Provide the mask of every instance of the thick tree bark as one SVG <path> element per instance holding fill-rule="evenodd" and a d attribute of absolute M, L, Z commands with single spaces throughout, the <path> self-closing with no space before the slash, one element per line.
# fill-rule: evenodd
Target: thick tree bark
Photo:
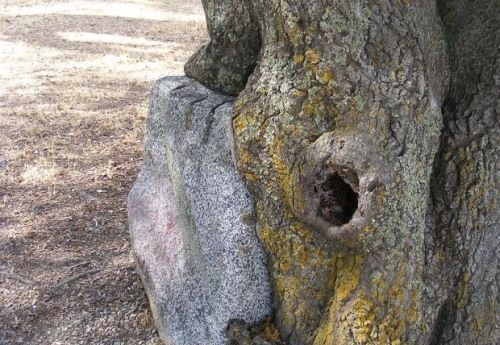
<path fill-rule="evenodd" d="M 430 293 L 427 304 L 439 304 L 439 309 L 429 309 L 432 318 L 438 313 L 433 330 L 432 344 L 500 344 L 500 295 L 499 291 L 500 235 L 499 189 L 500 185 L 499 165 L 500 159 L 500 127 L 498 122 L 500 87 L 500 3 L 496 1 L 447 1 L 439 2 L 449 46 L 450 89 L 443 106 L 443 128 L 440 148 L 436 157 L 431 183 L 431 204 L 429 208 L 429 227 L 426 234 L 426 285 Z"/>
<path fill-rule="evenodd" d="M 207 85 L 233 94 L 241 90 L 252 65 L 258 64 L 235 104 L 233 125 L 237 163 L 255 199 L 258 218 L 258 235 L 269 257 L 269 269 L 274 291 L 275 321 L 283 339 L 292 345 L 409 344 L 500 344 L 498 312 L 499 258 L 498 154 L 499 38 L 499 6 L 497 1 L 441 1 L 439 14 L 435 0 L 319 1 L 288 0 L 208 1 L 204 2 L 212 40 L 209 46 L 216 54 L 203 49 L 187 64 L 187 73 Z M 214 76 L 218 70 L 236 71 L 240 84 Z M 233 22 L 243 23 L 235 30 L 246 33 L 234 41 L 232 27 L 223 26 Z M 229 63 L 223 67 L 212 58 L 228 51 Z M 238 70 L 238 57 L 246 56 Z M 259 43 L 260 54 L 253 48 Z M 225 15 L 215 15 L 211 8 Z"/>
<path fill-rule="evenodd" d="M 245 85 L 248 77 L 255 67 L 260 47 L 260 37 L 256 18 L 251 8 L 251 2 L 238 0 L 202 0 L 207 20 L 207 26 L 211 41 L 192 56 L 185 66 L 186 75 L 198 80 L 202 80 L 207 87 L 220 90 L 231 95 L 237 94 Z"/>

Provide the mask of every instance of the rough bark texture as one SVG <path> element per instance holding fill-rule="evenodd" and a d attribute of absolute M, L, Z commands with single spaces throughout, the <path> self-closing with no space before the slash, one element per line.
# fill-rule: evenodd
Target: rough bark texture
<path fill-rule="evenodd" d="M 199 80 L 203 80 L 204 84 L 210 88 L 220 90 L 233 96 L 244 88 L 248 77 L 255 67 L 260 46 L 260 38 L 256 19 L 250 7 L 252 2 L 237 0 L 202 0 L 207 20 L 207 26 L 210 37 L 210 42 L 193 55 L 184 67 L 186 75 Z"/>
<path fill-rule="evenodd" d="M 498 65 L 499 1 L 441 1 L 439 14 L 436 1 L 381 0 L 359 1 L 253 0 L 247 8 L 254 12 L 262 43 L 256 69 L 235 103 L 233 124 L 237 162 L 256 201 L 259 237 L 269 256 L 269 269 L 274 292 L 276 323 L 283 339 L 293 345 L 410 344 L 499 344 L 499 246 L 498 103 L 500 79 Z M 205 59 L 199 69 L 219 68 Z M 250 43 L 251 37 L 241 37 L 241 47 Z M 232 9 L 225 6 L 224 14 L 232 17 Z M 212 80 L 201 77 L 200 81 L 213 86 Z M 207 12 L 207 20 L 220 20 Z"/>
<path fill-rule="evenodd" d="M 440 307 L 431 311 L 438 314 L 433 330 L 434 334 L 431 345 L 444 344 L 500 344 L 500 295 L 499 291 L 500 273 L 500 213 L 499 209 L 500 191 L 500 128 L 498 115 L 500 108 L 500 1 L 450 1 L 440 2 L 440 7 L 449 45 L 450 89 L 443 107 L 443 118 L 444 124 L 439 152 L 436 157 L 431 185 L 432 202 L 429 209 L 429 225 L 426 244 L 427 265 L 426 269 L 429 304 L 439 302 Z"/>

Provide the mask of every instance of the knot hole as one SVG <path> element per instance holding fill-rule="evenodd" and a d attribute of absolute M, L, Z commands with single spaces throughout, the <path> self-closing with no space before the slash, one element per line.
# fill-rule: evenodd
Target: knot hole
<path fill-rule="evenodd" d="M 315 191 L 319 200 L 317 215 L 325 221 L 335 226 L 339 226 L 349 223 L 358 207 L 358 198 L 359 182 L 357 174 L 352 170 L 348 168 L 340 166 L 334 166 L 317 176 L 319 178 L 315 187 Z"/>

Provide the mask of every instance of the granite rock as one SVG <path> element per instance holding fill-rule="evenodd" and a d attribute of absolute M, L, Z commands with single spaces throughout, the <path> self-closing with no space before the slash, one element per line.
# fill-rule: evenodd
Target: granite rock
<path fill-rule="evenodd" d="M 231 123 L 233 98 L 219 94 L 186 77 L 168 77 L 158 81 L 152 91 L 146 133 L 143 165 L 128 199 L 129 224 L 133 252 L 148 295 L 156 323 L 162 338 L 168 345 L 221 345 L 227 343 L 226 328 L 230 320 L 239 319 L 249 323 L 259 322 L 272 312 L 271 290 L 266 265 L 266 256 L 256 236 L 254 205 L 243 181 L 235 168 L 231 154 Z"/>

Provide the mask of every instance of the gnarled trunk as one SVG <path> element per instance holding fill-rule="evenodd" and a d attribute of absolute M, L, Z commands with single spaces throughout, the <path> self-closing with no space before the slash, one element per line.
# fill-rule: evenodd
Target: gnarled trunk
<path fill-rule="evenodd" d="M 498 311 L 499 213 L 498 126 L 500 6 L 494 1 L 441 1 L 439 10 L 435 0 L 327 1 L 280 0 L 260 1 L 204 1 L 212 41 L 186 65 L 186 72 L 208 86 L 233 93 L 243 88 L 250 66 L 257 65 L 235 103 L 233 125 L 237 163 L 257 204 L 258 236 L 269 257 L 269 269 L 274 292 L 275 321 L 283 339 L 293 345 L 408 344 L 494 344 L 500 342 Z M 237 71 L 234 78 L 221 78 L 215 71 Z M 226 51 L 229 58 L 222 63 L 215 58 Z M 241 23 L 232 30 L 228 24 Z M 216 7 L 225 17 L 214 13 Z"/>

